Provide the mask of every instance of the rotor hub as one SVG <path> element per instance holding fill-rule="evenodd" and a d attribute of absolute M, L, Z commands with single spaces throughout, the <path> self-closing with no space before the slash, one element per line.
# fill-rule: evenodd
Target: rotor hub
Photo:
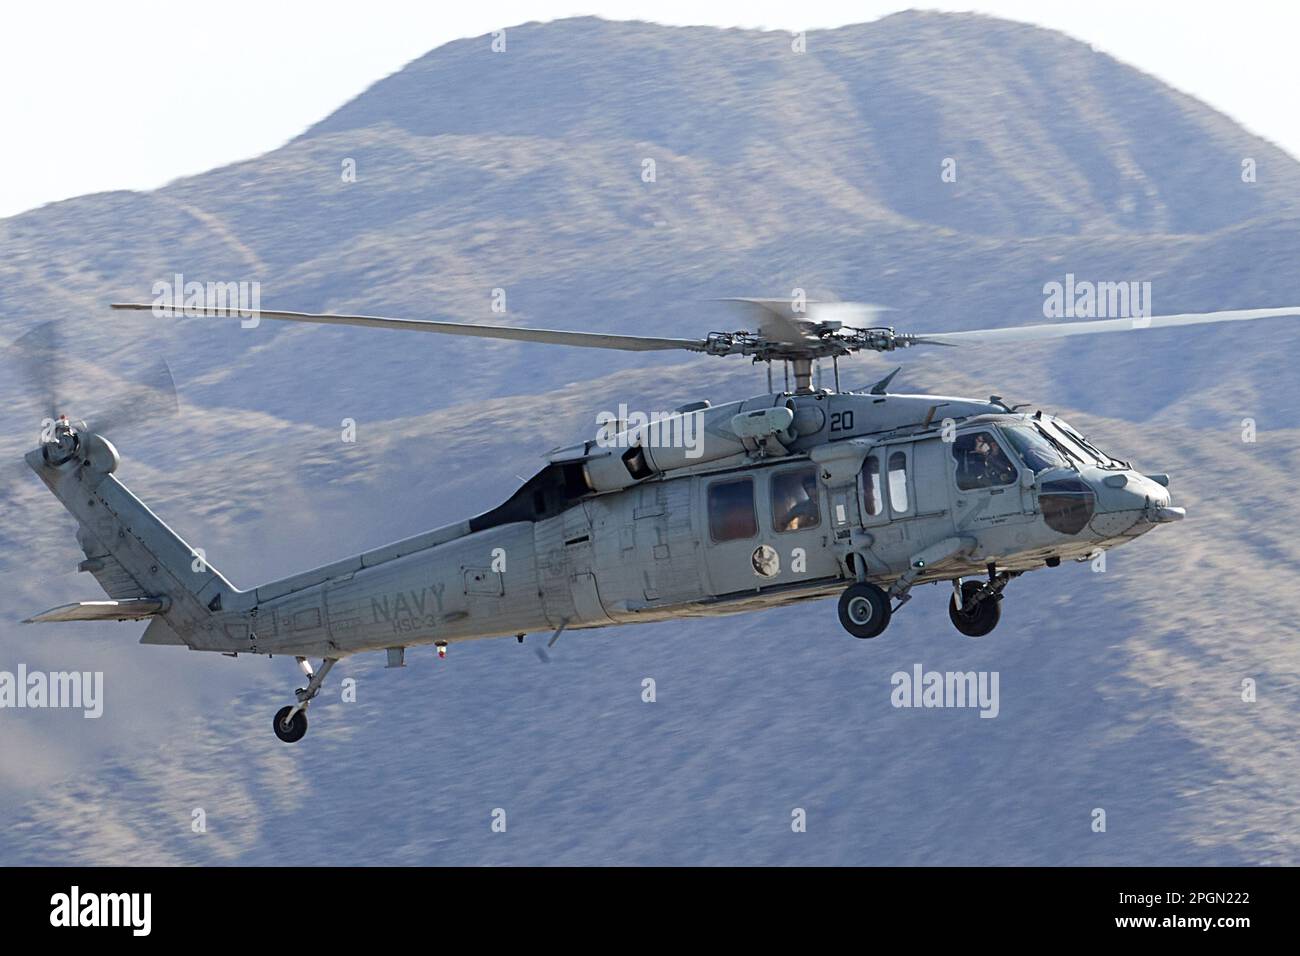
<path fill-rule="evenodd" d="M 77 430 L 68 419 L 66 415 L 60 415 L 53 425 L 49 440 L 43 442 L 42 455 L 47 464 L 54 466 L 62 465 L 76 456 L 80 447 L 80 440 Z"/>

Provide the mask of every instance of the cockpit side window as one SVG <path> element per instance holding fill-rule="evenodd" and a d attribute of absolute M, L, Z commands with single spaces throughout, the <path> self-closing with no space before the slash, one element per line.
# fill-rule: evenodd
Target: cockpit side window
<path fill-rule="evenodd" d="M 817 485 L 817 469 L 815 464 L 801 468 L 782 471 L 773 475 L 770 483 L 773 527 L 774 531 L 781 532 L 814 528 L 820 524 L 821 518 Z"/>
<path fill-rule="evenodd" d="M 992 431 L 982 430 L 958 435 L 953 444 L 953 456 L 957 464 L 956 478 L 958 489 L 964 491 L 1003 486 L 1014 483 L 1018 478 L 1018 471 L 1001 447 Z"/>

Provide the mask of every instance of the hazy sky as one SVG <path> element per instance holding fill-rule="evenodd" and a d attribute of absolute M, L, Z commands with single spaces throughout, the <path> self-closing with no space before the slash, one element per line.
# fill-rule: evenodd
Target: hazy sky
<path fill-rule="evenodd" d="M 79 194 L 114 189 L 144 189 L 274 149 L 382 77 L 444 42 L 523 22 L 589 14 L 666 23 L 810 30 L 876 19 L 909 5 L 873 0 L 784 0 L 479 0 L 473 3 L 325 0 L 304 4 L 228 0 L 181 3 L 155 1 L 82 2 L 10 4 L 0 36 L 0 124 L 5 144 L 0 182 L 0 217 Z M 1206 101 L 1296 155 L 1300 155 L 1300 110 L 1295 109 L 1294 29 L 1300 20 L 1295 8 L 1276 0 L 1193 3 L 1152 0 L 987 0 L 973 4 L 925 3 L 930 9 L 975 10 L 1063 30 Z"/>

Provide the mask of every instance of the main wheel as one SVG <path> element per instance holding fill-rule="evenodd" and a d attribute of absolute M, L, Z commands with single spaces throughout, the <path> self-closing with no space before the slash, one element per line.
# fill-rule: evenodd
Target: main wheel
<path fill-rule="evenodd" d="M 839 601 L 839 618 L 842 625 L 850 634 L 859 639 L 874 638 L 883 632 L 890 622 L 891 609 L 888 597 L 884 591 L 871 583 L 853 583 L 841 595 Z"/>
<path fill-rule="evenodd" d="M 997 625 L 1000 619 L 1000 596 L 992 596 L 972 606 L 971 602 L 983 585 L 977 581 L 969 581 L 962 584 L 963 609 L 957 607 L 955 595 L 950 599 L 949 606 L 950 619 L 959 632 L 970 637 L 981 637 L 992 631 Z"/>
<path fill-rule="evenodd" d="M 304 736 L 307 730 L 307 720 L 305 710 L 299 710 L 293 717 L 291 721 L 286 721 L 294 707 L 286 706 L 277 712 L 273 721 L 273 728 L 278 738 L 282 741 L 288 743 L 296 742 Z"/>

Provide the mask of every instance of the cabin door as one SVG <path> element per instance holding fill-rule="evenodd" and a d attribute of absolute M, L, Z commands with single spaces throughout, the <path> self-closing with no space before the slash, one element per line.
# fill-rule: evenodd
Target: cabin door
<path fill-rule="evenodd" d="M 858 482 L 862 526 L 871 537 L 870 553 L 874 556 L 869 572 L 882 573 L 901 562 L 905 564 L 910 553 L 908 523 L 915 513 L 915 485 L 912 473 L 912 449 L 910 443 L 875 446 L 865 457 Z"/>
<path fill-rule="evenodd" d="M 958 433 L 955 440 L 945 446 L 949 451 L 944 465 L 952 495 L 954 517 L 959 531 L 977 531 L 981 528 L 1031 519 L 1033 512 L 1032 496 L 1022 484 L 1022 470 L 1012 450 L 995 430 L 990 428 L 972 428 Z"/>
<path fill-rule="evenodd" d="M 701 479 L 698 484 L 697 505 L 703 517 L 701 524 L 705 558 L 705 587 L 711 596 L 733 595 L 747 591 L 755 592 L 772 579 L 772 564 L 763 560 L 777 553 L 770 542 L 766 541 L 759 520 L 759 479 L 755 474 L 743 473 Z"/>

